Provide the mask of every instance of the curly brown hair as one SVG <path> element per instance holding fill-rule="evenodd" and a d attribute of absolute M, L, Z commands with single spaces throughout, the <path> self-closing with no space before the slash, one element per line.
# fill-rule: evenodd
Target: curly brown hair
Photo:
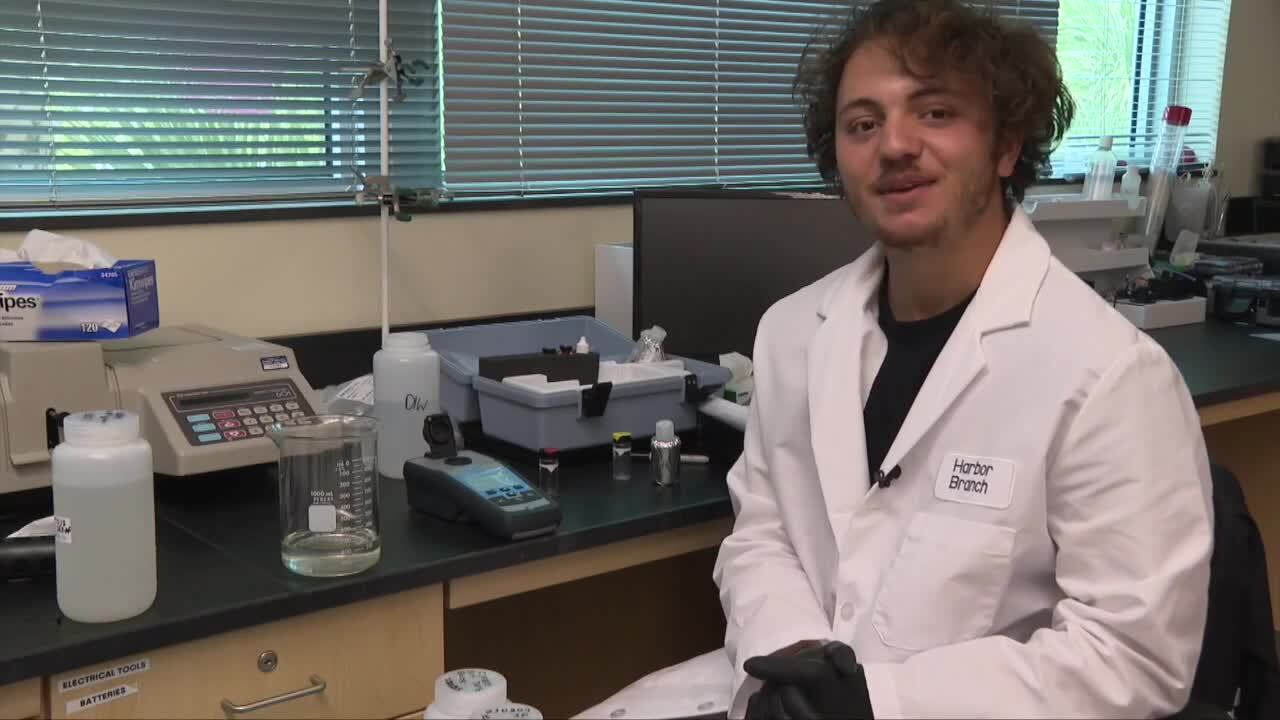
<path fill-rule="evenodd" d="M 1035 29 L 998 18 L 990 8 L 980 11 L 958 0 L 879 0 L 873 3 L 859 2 L 835 33 L 822 32 L 806 49 L 794 82 L 794 93 L 802 109 L 808 152 L 831 189 L 843 193 L 835 151 L 837 94 L 846 63 L 856 50 L 872 40 L 888 40 L 906 71 L 916 78 L 932 78 L 945 69 L 959 69 L 981 83 L 992 99 L 996 138 L 1021 139 L 1022 147 L 1010 177 L 1001 179 L 1005 196 L 1019 202 L 1047 166 L 1049 156 L 1069 128 L 1076 107 L 1063 81 L 1055 51 Z"/>

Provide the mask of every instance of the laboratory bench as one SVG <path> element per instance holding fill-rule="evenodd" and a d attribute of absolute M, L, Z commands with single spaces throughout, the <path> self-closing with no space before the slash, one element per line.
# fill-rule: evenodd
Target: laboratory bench
<path fill-rule="evenodd" d="M 279 563 L 278 503 L 269 467 L 188 479 L 164 479 L 157 483 L 158 591 L 154 606 L 138 618 L 105 625 L 85 625 L 60 619 L 52 579 L 0 586 L 0 717 L 397 717 L 419 712 L 430 699 L 434 677 L 446 667 L 489 666 L 509 676 L 512 698 L 532 703 L 551 717 L 566 715 L 595 703 L 646 672 L 719 646 L 725 626 L 710 577 L 715 549 L 732 524 L 723 467 L 685 466 L 681 486 L 660 491 L 639 471 L 629 483 L 612 480 L 607 458 L 562 463 L 563 525 L 555 535 L 513 543 L 496 541 L 472 527 L 441 522 L 409 510 L 402 481 L 381 480 L 382 559 L 371 571 L 343 579 L 310 579 L 291 574 Z M 1180 367 L 1195 400 L 1212 457 L 1238 474 L 1269 547 L 1274 598 L 1280 596 L 1280 483 L 1272 482 L 1280 451 L 1280 343 L 1251 336 L 1263 330 L 1210 323 L 1152 331 Z M 295 699 L 249 712 L 227 710 L 284 694 Z"/>
<path fill-rule="evenodd" d="M 402 480 L 380 479 L 382 555 L 374 569 L 347 578 L 317 579 L 293 575 L 279 558 L 278 503 L 271 468 L 257 468 L 190 479 L 160 478 L 156 492 L 158 590 L 154 606 L 137 618 L 98 626 L 60 618 L 53 579 L 0 585 L 0 717 L 267 717 L 395 717 L 421 710 L 431 699 L 434 678 L 446 668 L 481 665 L 509 675 L 513 698 L 533 703 L 553 717 L 580 710 L 645 672 L 714 648 L 723 638 L 723 624 L 710 577 L 714 549 L 729 530 L 731 511 L 722 468 L 686 466 L 679 487 L 658 489 L 638 465 L 632 481 L 614 481 L 607 459 L 561 466 L 563 524 L 556 534 L 509 544 L 494 539 L 474 527 L 444 522 L 410 510 Z M 241 705 L 321 684 L 324 690 L 256 713 L 226 713 L 222 701 Z M 73 704 L 121 686 L 137 691 L 83 710 Z M 109 678 L 92 682 L 81 678 L 115 670 Z"/>

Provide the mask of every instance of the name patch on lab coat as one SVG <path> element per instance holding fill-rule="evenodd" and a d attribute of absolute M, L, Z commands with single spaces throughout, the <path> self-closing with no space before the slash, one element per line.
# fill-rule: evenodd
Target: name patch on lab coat
<path fill-rule="evenodd" d="M 942 500 L 982 506 L 998 509 L 1006 509 L 1011 505 L 1015 475 L 1015 465 L 1011 460 L 953 453 L 946 455 L 938 471 L 935 487 L 935 498 Z"/>

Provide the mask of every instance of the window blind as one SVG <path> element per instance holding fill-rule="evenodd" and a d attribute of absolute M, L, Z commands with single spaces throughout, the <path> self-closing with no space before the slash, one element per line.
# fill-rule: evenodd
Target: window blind
<path fill-rule="evenodd" d="M 817 187 L 820 182 L 806 153 L 799 114 L 790 91 L 802 50 L 817 31 L 844 17 L 851 4 L 846 0 L 444 0 L 446 143 L 446 184 L 457 197 L 625 192 L 634 187 L 680 185 Z M 995 11 L 1031 24 L 1052 39 L 1056 34 L 1058 0 L 996 0 Z"/>
<path fill-rule="evenodd" d="M 1067 84 L 1077 103 L 1077 115 L 1070 134 L 1053 158 L 1056 175 L 1084 173 L 1088 159 L 1103 134 L 1115 137 L 1113 150 L 1119 159 L 1148 167 L 1163 124 L 1164 109 L 1171 104 L 1186 105 L 1194 111 L 1184 144 L 1183 160 L 1205 163 L 1214 159 L 1231 0 L 1063 0 L 1057 48 Z"/>
<path fill-rule="evenodd" d="M 354 101 L 349 94 L 361 74 L 347 68 L 378 61 L 377 0 L 7 0 L 0 5 L 0 208 L 66 208 L 196 201 L 227 203 L 349 197 L 354 193 L 352 166 L 377 173 L 379 130 L 376 86 Z M 406 103 L 392 105 L 393 178 L 400 185 L 438 185 L 440 152 L 438 79 L 431 76 L 421 88 L 410 88 Z M 420 58 L 437 70 L 437 16 L 434 2 L 396 2 L 389 17 L 396 47 L 408 62 Z"/>

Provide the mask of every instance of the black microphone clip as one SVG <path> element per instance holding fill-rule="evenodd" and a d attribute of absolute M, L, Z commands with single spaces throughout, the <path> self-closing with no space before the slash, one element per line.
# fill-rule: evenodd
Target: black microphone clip
<path fill-rule="evenodd" d="M 895 465 L 887 474 L 882 470 L 877 472 L 877 485 L 882 488 L 888 488 L 901 474 L 901 469 L 900 465 Z"/>

